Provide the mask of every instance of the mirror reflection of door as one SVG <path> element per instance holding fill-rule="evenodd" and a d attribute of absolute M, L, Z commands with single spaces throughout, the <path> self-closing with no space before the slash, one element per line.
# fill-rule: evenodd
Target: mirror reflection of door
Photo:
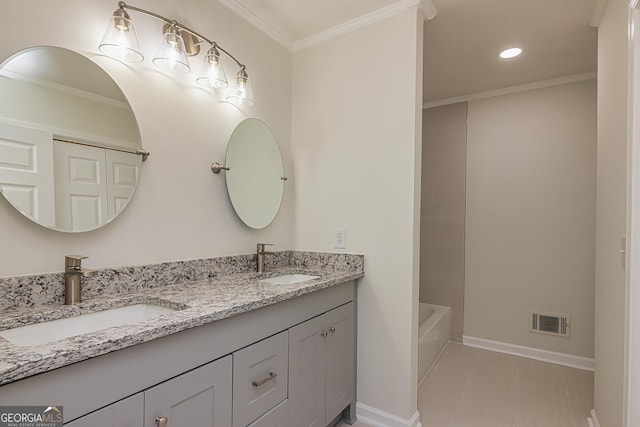
<path fill-rule="evenodd" d="M 107 216 L 107 189 L 105 185 L 106 180 L 105 149 L 54 141 L 54 158 L 56 209 L 56 227 L 74 231 L 94 228 L 101 224 Z"/>
<path fill-rule="evenodd" d="M 53 155 L 52 144 L 52 134 L 49 132 L 12 125 L 0 123 L 0 189 L 13 206 L 26 215 L 49 227 L 55 227 Z"/>
<path fill-rule="evenodd" d="M 106 150 L 107 184 L 107 200 L 109 217 L 116 217 L 126 206 L 133 194 L 137 185 L 140 173 L 140 160 L 139 156 L 135 154 L 111 150 Z"/>
<path fill-rule="evenodd" d="M 133 194 L 140 172 L 140 158 L 136 154 L 64 141 L 54 140 L 51 133 L 19 126 L 0 123 L 0 190 L 11 203 L 23 213 L 48 226 L 71 231 L 81 231 L 96 228 L 121 212 Z"/>
<path fill-rule="evenodd" d="M 57 228 L 78 231 L 95 228 L 116 215 L 122 210 L 133 193 L 139 172 L 139 157 L 134 154 L 54 140 L 54 160 L 56 223 Z"/>

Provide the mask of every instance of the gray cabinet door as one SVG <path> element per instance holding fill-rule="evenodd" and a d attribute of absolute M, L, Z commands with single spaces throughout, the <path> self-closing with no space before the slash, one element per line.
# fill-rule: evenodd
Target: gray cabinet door
<path fill-rule="evenodd" d="M 145 408 L 144 427 L 156 427 L 155 419 L 165 416 L 168 420 L 167 427 L 227 427 L 231 426 L 232 416 L 232 356 L 229 355 L 160 384 L 144 392 L 145 402 Z"/>
<path fill-rule="evenodd" d="M 323 329 L 324 323 L 324 316 L 319 316 L 298 325 L 289 330 L 289 402 L 290 426 L 301 427 L 325 427 L 325 422 L 325 349 L 325 344 L 327 331 Z"/>
<path fill-rule="evenodd" d="M 285 400 L 277 406 L 252 423 L 247 427 L 290 427 L 289 421 L 288 410 L 288 400 Z"/>
<path fill-rule="evenodd" d="M 138 427 L 142 426 L 143 422 L 144 396 L 142 392 L 125 399 L 124 399 L 69 423 L 65 423 L 65 426 L 72 427 Z"/>
<path fill-rule="evenodd" d="M 327 348 L 325 369 L 326 387 L 326 422 L 330 422 L 344 410 L 354 399 L 354 367 L 355 363 L 354 356 L 355 347 L 354 326 L 354 316 L 353 303 L 349 303 L 325 313 L 329 332 L 326 341 Z"/>

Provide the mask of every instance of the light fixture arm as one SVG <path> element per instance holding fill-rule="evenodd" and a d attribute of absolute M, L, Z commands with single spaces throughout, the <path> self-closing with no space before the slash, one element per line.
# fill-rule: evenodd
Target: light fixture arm
<path fill-rule="evenodd" d="M 228 57 L 235 62 L 240 69 L 244 70 L 246 67 L 231 54 L 215 42 L 175 20 L 172 20 L 151 11 L 127 4 L 123 1 L 118 1 L 118 8 L 123 10 L 127 9 L 141 13 L 155 18 L 176 27 L 181 31 L 185 31 L 197 38 L 199 43 L 205 42 L 221 51 Z"/>

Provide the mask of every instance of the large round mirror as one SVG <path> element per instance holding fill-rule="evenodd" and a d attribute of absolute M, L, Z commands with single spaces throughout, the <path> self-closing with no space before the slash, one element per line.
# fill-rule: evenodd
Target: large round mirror
<path fill-rule="evenodd" d="M 133 112 L 124 94 L 107 73 L 89 59 L 73 51 L 57 47 L 34 47 L 15 53 L 0 65 L 0 191 L 15 208 L 34 222 L 55 230 L 69 232 L 81 232 L 96 229 L 113 220 L 126 206 L 137 188 L 142 160 L 147 157 L 142 148 L 139 129 Z"/>
<path fill-rule="evenodd" d="M 228 192 L 234 209 L 241 220 L 248 226 L 255 229 L 261 229 L 267 226 L 273 221 L 279 210 L 284 190 L 284 182 L 283 163 L 279 147 L 275 137 L 267 125 L 263 122 L 257 119 L 250 118 L 242 121 L 234 130 L 228 144 L 226 156 L 226 166 L 230 168 L 226 173 L 226 180 Z"/>

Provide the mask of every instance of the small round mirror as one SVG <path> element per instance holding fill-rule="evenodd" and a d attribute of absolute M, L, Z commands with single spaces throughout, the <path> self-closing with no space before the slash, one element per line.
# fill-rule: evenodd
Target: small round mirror
<path fill-rule="evenodd" d="M 94 62 L 76 52 L 63 48 L 46 46 L 26 49 L 11 56 L 0 65 L 0 191 L 9 202 L 26 217 L 43 226 L 63 232 L 82 232 L 99 228 L 114 219 L 127 205 L 137 187 L 143 155 L 139 128 L 132 110 L 125 96 L 110 76 Z"/>
<path fill-rule="evenodd" d="M 228 144 L 226 156 L 226 166 L 230 168 L 226 173 L 226 180 L 228 193 L 234 209 L 241 220 L 248 226 L 255 229 L 261 229 L 267 226 L 275 219 L 280 207 L 284 191 L 284 182 L 283 163 L 279 147 L 275 137 L 267 125 L 258 119 L 250 118 L 242 121 L 234 130 Z"/>

